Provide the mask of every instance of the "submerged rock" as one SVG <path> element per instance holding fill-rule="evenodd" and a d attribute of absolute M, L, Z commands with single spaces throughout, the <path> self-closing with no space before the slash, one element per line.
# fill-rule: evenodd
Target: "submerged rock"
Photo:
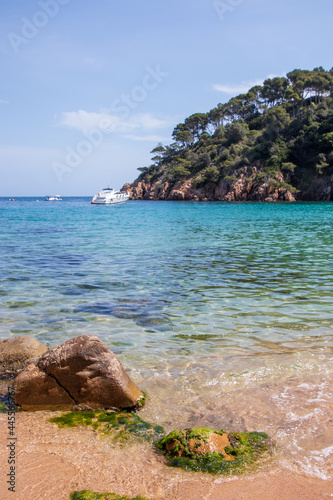
<path fill-rule="evenodd" d="M 108 435 L 113 439 L 122 442 L 127 442 L 133 439 L 141 439 L 145 441 L 155 441 L 160 438 L 164 431 L 163 427 L 149 423 L 141 419 L 137 414 L 128 412 L 102 411 L 77 411 L 73 412 L 65 413 L 60 416 L 51 418 L 49 421 L 57 424 L 59 428 L 83 426 L 90 426 L 95 430 Z"/>
<path fill-rule="evenodd" d="M 157 442 L 157 449 L 161 451 L 165 454 L 170 465 L 196 471 L 207 472 L 214 474 L 237 474 L 243 472 L 250 466 L 254 464 L 272 449 L 272 442 L 267 434 L 255 432 L 247 433 L 237 433 L 235 432 L 227 434 L 224 430 L 218 431 L 206 427 L 202 428 L 174 430 Z"/>
<path fill-rule="evenodd" d="M 48 349 L 45 345 L 33 338 L 21 336 L 4 340 L 0 342 L 0 372 L 7 372 L 16 373 L 23 369 L 29 364 L 37 361 L 39 357 L 43 355 Z"/>
<path fill-rule="evenodd" d="M 90 335 L 84 335 L 69 340 L 63 344 L 50 350 L 41 357 L 36 364 L 32 364 L 22 371 L 15 380 L 16 402 L 24 409 L 39 409 L 70 408 L 77 405 L 83 405 L 93 408 L 126 408 L 135 406 L 145 397 L 127 374 L 118 359 L 98 337 Z"/>

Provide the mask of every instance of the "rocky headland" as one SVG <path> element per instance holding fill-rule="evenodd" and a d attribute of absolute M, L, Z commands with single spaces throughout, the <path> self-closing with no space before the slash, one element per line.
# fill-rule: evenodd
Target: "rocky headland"
<path fill-rule="evenodd" d="M 248 201 L 333 201 L 333 68 L 327 72 L 322 67 L 312 70 L 294 70 L 282 78 L 267 79 L 262 86 L 255 86 L 246 93 L 232 98 L 227 103 L 219 104 L 207 113 L 194 113 L 174 128 L 172 135 L 174 142 L 168 145 L 158 144 L 152 151 L 152 165 L 138 168 L 141 173 L 134 182 L 123 186 L 134 200 Z"/>

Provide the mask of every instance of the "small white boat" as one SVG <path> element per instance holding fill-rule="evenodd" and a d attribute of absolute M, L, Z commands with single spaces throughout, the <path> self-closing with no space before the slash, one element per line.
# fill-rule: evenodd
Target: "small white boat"
<path fill-rule="evenodd" d="M 92 198 L 91 204 L 117 204 L 126 203 L 129 198 L 129 195 L 125 192 L 117 191 L 109 187 L 108 188 L 102 189 L 97 195 Z"/>
<path fill-rule="evenodd" d="M 45 201 L 62 201 L 62 198 L 58 195 L 54 195 L 56 196 L 47 196 L 45 199 Z"/>

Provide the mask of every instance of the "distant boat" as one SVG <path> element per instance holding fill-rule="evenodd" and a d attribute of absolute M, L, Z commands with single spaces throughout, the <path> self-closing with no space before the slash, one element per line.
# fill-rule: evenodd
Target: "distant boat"
<path fill-rule="evenodd" d="M 92 198 L 91 204 L 104 204 L 102 205 L 109 204 L 119 204 L 126 203 L 129 198 L 129 195 L 125 192 L 117 191 L 109 187 L 101 190 L 97 195 Z"/>
<path fill-rule="evenodd" d="M 58 195 L 54 195 L 56 196 L 47 196 L 45 199 L 45 201 L 62 201 L 62 198 Z"/>
<path fill-rule="evenodd" d="M 15 201 L 17 200 L 13 198 L 9 198 L 9 201 Z"/>

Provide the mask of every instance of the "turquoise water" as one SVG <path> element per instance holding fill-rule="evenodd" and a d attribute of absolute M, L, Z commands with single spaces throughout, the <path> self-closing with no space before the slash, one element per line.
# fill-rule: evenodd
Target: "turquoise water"
<path fill-rule="evenodd" d="M 309 471 L 313 464 L 314 475 L 325 475 L 333 457 L 333 435 L 325 423 L 331 403 L 333 335 L 333 203 L 270 204 L 252 203 L 208 203 L 133 201 L 118 207 L 91 206 L 89 198 L 66 198 L 61 202 L 36 202 L 33 198 L 15 202 L 0 201 L 1 260 L 0 265 L 0 339 L 23 335 L 33 336 L 51 347 L 80 334 L 96 334 L 117 354 L 136 382 L 150 394 L 152 403 L 143 411 L 167 426 L 195 424 L 262 428 L 281 440 L 287 466 Z M 305 435 L 312 435 L 315 428 L 319 433 L 310 444 L 301 445 Z M 298 447 L 305 452 L 301 461 L 296 453 Z M 326 452 L 326 457 L 318 471 L 316 467 Z M 326 439 L 317 441 L 324 432 Z"/>

